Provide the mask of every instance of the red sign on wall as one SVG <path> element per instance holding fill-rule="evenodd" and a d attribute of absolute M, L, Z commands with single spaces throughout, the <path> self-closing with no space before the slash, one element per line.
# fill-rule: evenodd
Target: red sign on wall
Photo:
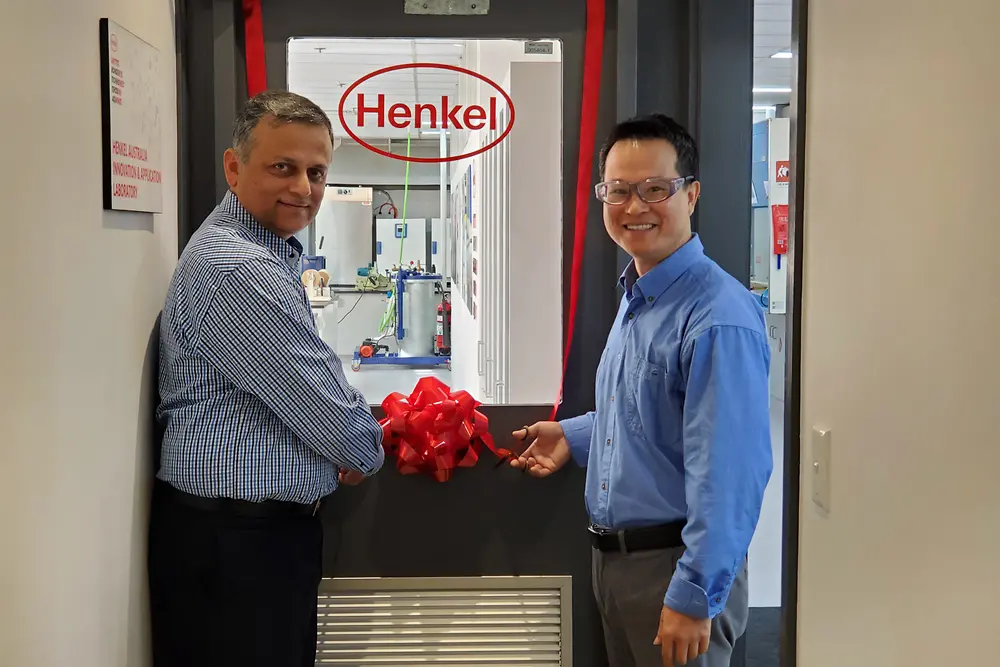
<path fill-rule="evenodd" d="M 775 181 L 778 183 L 788 183 L 790 176 L 790 165 L 789 161 L 776 161 L 776 168 Z"/>

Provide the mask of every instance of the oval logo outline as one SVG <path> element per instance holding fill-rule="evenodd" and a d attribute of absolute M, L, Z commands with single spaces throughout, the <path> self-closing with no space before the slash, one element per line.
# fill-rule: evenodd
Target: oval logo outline
<path fill-rule="evenodd" d="M 376 70 L 365 75 L 350 85 L 343 93 L 338 108 L 338 117 L 343 128 L 350 137 L 367 149 L 383 156 L 407 162 L 431 163 L 454 162 L 481 154 L 496 146 L 508 136 L 514 127 L 515 111 L 512 99 L 507 92 L 493 81 L 479 73 L 459 66 L 441 63 L 401 63 Z M 443 157 L 417 157 L 394 153 L 375 147 L 359 137 L 346 122 L 344 110 L 345 102 L 353 91 L 363 83 L 379 75 L 394 71 L 417 68 L 443 69 L 469 75 L 486 83 L 498 91 L 506 103 L 510 116 L 505 129 L 495 140 L 477 150 L 455 156 Z"/>

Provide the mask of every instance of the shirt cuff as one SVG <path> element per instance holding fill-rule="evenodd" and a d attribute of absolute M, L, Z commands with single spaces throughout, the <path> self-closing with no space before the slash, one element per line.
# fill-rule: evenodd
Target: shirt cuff
<path fill-rule="evenodd" d="M 570 448 L 571 454 L 575 462 L 582 467 L 586 467 L 588 462 L 591 439 L 593 428 L 593 418 L 589 413 L 577 417 L 569 418 L 559 422 Z"/>
<path fill-rule="evenodd" d="M 705 590 L 695 584 L 681 578 L 675 574 L 670 583 L 664 599 L 664 605 L 675 611 L 690 617 L 700 619 L 713 618 L 721 612 L 725 605 L 725 598 L 718 596 L 710 602 L 709 597 Z"/>
<path fill-rule="evenodd" d="M 384 448 L 380 445 L 378 448 L 378 452 L 377 459 L 375 463 L 370 471 L 366 472 L 365 477 L 371 477 L 378 473 L 384 464 L 385 460 L 385 455 Z"/>

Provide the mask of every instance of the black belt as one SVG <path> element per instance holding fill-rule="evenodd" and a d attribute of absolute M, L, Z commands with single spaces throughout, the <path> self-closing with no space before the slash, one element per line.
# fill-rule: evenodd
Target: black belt
<path fill-rule="evenodd" d="M 228 498 L 212 498 L 193 495 L 180 490 L 166 482 L 156 480 L 157 492 L 171 501 L 187 507 L 203 511 L 258 518 L 290 516 L 307 516 L 316 514 L 321 504 L 320 500 L 310 504 L 272 500 L 257 502 Z"/>
<path fill-rule="evenodd" d="M 646 527 L 614 531 L 594 526 L 590 527 L 591 542 L 595 549 L 604 552 L 618 552 L 625 553 L 637 551 L 683 547 L 682 532 L 686 522 L 681 521 L 668 524 Z"/>

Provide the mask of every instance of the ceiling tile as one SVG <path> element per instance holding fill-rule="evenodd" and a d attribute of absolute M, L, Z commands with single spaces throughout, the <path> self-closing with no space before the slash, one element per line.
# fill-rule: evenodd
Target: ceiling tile
<path fill-rule="evenodd" d="M 338 109 L 344 91 L 359 79 L 381 69 L 405 63 L 422 62 L 461 66 L 466 45 L 453 39 L 295 39 L 288 43 L 288 88 L 309 97 L 323 108 L 331 118 L 335 133 L 343 137 L 346 133 L 340 123 Z M 363 95 L 365 106 L 377 105 L 378 95 L 382 93 L 385 110 L 398 103 L 413 107 L 417 104 L 431 104 L 439 108 L 443 96 L 454 97 L 458 91 L 459 73 L 443 69 L 421 68 L 406 68 L 380 74 L 376 80 L 361 82 L 344 102 L 345 116 L 359 135 L 367 139 L 406 138 L 406 130 L 391 127 L 379 128 L 369 121 L 364 128 L 356 126 L 358 95 Z"/>

